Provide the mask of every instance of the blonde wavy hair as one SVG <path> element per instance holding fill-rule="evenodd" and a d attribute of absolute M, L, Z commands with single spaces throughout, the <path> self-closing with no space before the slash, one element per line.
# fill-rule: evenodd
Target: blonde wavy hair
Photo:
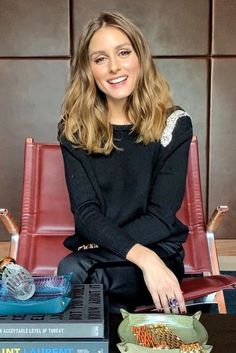
<path fill-rule="evenodd" d="M 147 144 L 159 139 L 165 126 L 167 108 L 172 105 L 168 83 L 160 74 L 156 68 L 151 55 L 149 47 L 139 29 L 129 20 L 118 12 L 101 12 L 94 20 L 90 21 L 84 29 L 79 40 L 77 51 L 71 67 L 71 78 L 67 89 L 62 107 L 62 119 L 59 125 L 59 137 L 63 136 L 77 147 L 83 148 L 90 153 L 101 153 L 107 155 L 116 147 L 113 141 L 113 129 L 107 118 L 107 106 L 106 97 L 104 93 L 100 91 L 96 84 L 90 68 L 88 48 L 91 40 L 96 31 L 105 26 L 111 26 L 119 29 L 125 33 L 131 42 L 140 64 L 140 73 L 134 90 L 127 100 L 125 107 L 125 111 L 126 115 L 133 125 L 133 129 L 138 134 L 137 143 L 142 143 Z"/>

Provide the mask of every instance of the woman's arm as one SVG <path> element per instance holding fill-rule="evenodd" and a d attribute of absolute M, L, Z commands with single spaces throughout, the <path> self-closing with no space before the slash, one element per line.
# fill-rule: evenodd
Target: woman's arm
<path fill-rule="evenodd" d="M 142 270 L 145 283 L 152 297 L 154 303 L 158 311 L 163 311 L 163 309 L 165 313 L 170 313 L 169 299 L 176 298 L 179 306 L 171 310 L 174 313 L 186 313 L 186 308 L 185 303 L 179 283 L 177 279 L 173 273 L 165 264 L 155 252 L 140 244 L 137 244 L 131 248 L 127 255 L 127 259 L 136 265 Z"/>
<path fill-rule="evenodd" d="M 187 116 L 183 116 L 178 120 L 173 132 L 172 141 L 165 147 L 161 146 L 161 151 L 158 157 L 158 162 L 155 167 L 152 187 L 150 194 L 146 213 L 138 218 L 127 224 L 122 228 L 129 234 L 132 239 L 141 244 L 147 246 L 161 241 L 176 234 L 187 233 L 187 227 L 176 219 L 176 213 L 182 204 L 185 188 L 189 151 L 190 144 L 192 139 L 192 128 L 191 119 Z"/>
<path fill-rule="evenodd" d="M 84 157 L 88 158 L 80 154 L 85 152 L 74 148 L 68 142 L 67 140 L 61 141 L 61 145 L 64 162 L 65 175 L 70 199 L 72 213 L 74 214 L 75 226 L 79 233 L 81 235 L 89 241 L 107 249 L 115 253 L 119 256 L 124 259 L 127 253 L 135 244 L 135 240 L 133 240 L 125 230 L 113 224 L 113 222 L 104 216 L 102 201 L 99 196 L 98 191 L 94 182 L 92 172 L 89 168 L 85 168 L 85 164 Z"/>
<path fill-rule="evenodd" d="M 189 149 L 192 137 L 192 125 L 189 117 L 181 117 L 174 129 L 171 142 L 165 147 L 163 146 L 154 175 L 152 188 L 146 214 L 127 224 L 124 228 L 132 238 L 136 240 L 137 244 L 133 246 L 127 254 L 127 259 L 136 265 L 142 270 L 145 283 L 151 295 L 157 310 L 170 313 L 169 300 L 175 297 L 178 302 L 178 308 L 172 309 L 173 313 L 186 313 L 186 307 L 180 286 L 176 277 L 167 267 L 157 254 L 146 246 L 156 242 L 156 243 L 170 236 L 174 236 L 178 231 L 184 230 L 184 226 L 180 223 L 176 225 L 176 212 L 180 208 L 184 194 L 188 161 Z"/>

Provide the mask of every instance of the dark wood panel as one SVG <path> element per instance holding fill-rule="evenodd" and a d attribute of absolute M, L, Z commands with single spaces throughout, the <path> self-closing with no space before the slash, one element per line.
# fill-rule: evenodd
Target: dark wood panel
<path fill-rule="evenodd" d="M 236 55 L 236 38 L 235 36 L 236 32 L 236 0 L 214 0 L 213 3 L 213 54 L 225 54 Z"/>
<path fill-rule="evenodd" d="M 192 55 L 207 54 L 208 50 L 208 28 L 209 6 L 209 1 L 203 0 L 168 0 L 147 0 L 143 1 L 131 0 L 99 0 L 90 0 L 88 5 L 88 1 L 84 0 L 74 0 L 74 21 L 75 41 L 76 41 L 83 25 L 95 15 L 103 10 L 118 11 L 124 14 L 136 23 L 140 28 L 149 42 L 153 55 Z"/>
<path fill-rule="evenodd" d="M 48 55 L 60 56 L 69 55 L 69 0 L 19 0 L 1 0 L 0 5 L 0 56 L 43 56 Z"/>
<path fill-rule="evenodd" d="M 210 139 L 210 167 L 209 174 L 210 178 L 209 199 L 210 208 L 214 208 L 217 204 L 227 204 L 230 208 L 230 214 L 226 216 L 221 228 L 217 234 L 217 238 L 235 238 L 236 216 L 236 163 L 236 124 L 235 120 L 236 104 L 236 87 L 235 83 L 236 71 L 236 59 L 213 59 L 212 91 L 211 120 Z"/>

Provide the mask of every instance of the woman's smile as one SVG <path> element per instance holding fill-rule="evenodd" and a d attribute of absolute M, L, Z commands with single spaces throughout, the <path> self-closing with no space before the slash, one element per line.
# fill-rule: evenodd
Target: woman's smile
<path fill-rule="evenodd" d="M 119 88 L 119 84 L 125 83 L 127 81 L 128 77 L 129 76 L 120 76 L 118 77 L 107 80 L 109 81 L 107 82 L 115 87 L 117 87 L 118 86 Z"/>

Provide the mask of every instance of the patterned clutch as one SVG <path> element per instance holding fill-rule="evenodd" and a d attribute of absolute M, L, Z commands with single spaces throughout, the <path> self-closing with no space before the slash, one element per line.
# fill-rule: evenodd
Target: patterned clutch
<path fill-rule="evenodd" d="M 38 314 L 53 314 L 63 312 L 71 301 L 71 280 L 72 274 L 62 276 L 44 276 L 34 277 L 35 287 L 35 292 L 33 296 L 29 299 L 25 300 L 18 300 L 12 297 L 7 289 L 0 280 L 0 315 L 5 315 Z"/>

